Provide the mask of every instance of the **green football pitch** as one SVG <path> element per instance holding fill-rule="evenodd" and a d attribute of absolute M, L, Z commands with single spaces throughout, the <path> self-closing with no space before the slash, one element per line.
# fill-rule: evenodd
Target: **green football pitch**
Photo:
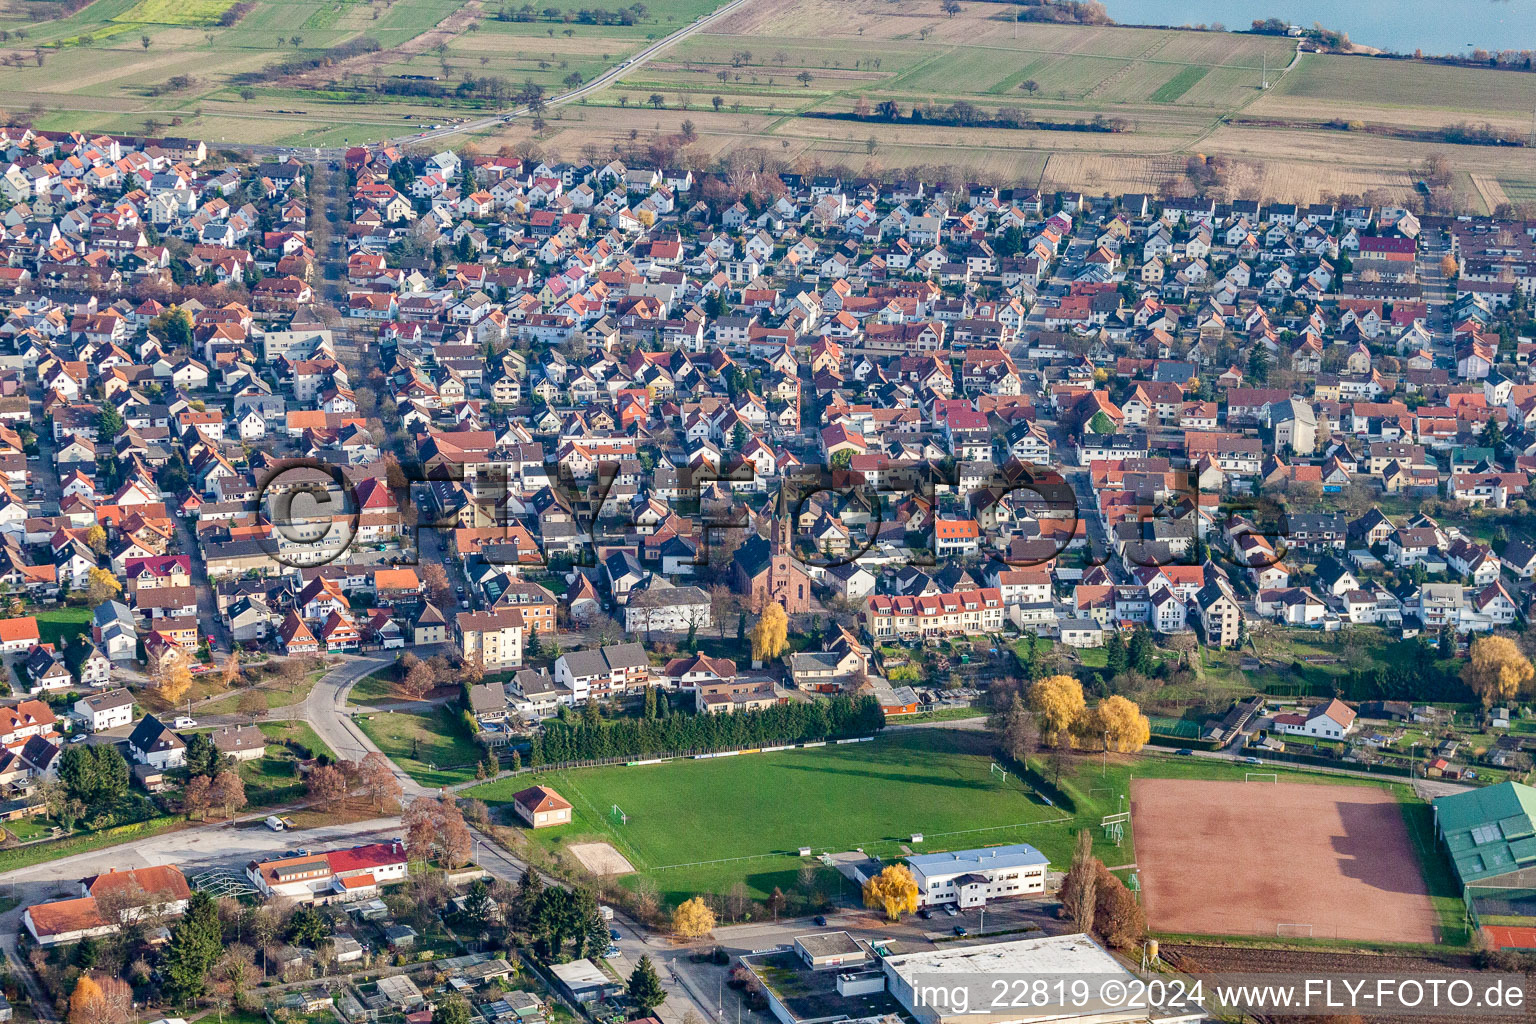
<path fill-rule="evenodd" d="M 509 779 L 477 787 L 466 794 L 495 805 L 508 803 L 514 792 L 533 784 L 549 785 L 574 805 L 573 826 L 530 832 L 532 840 L 552 848 L 597 838 L 612 843 L 639 871 L 652 877 L 669 900 L 744 878 L 757 896 L 791 883 L 804 860 L 797 851 L 807 846 L 816 854 L 858 849 L 890 857 L 906 844 L 914 853 L 1028 841 L 1054 858 L 1069 849 L 1073 818 L 1043 801 L 1016 777 L 993 770 L 988 735 L 952 730 L 918 730 L 885 735 L 871 742 L 648 765 L 577 769 Z M 917 832 L 925 836 L 921 845 L 910 842 Z"/>

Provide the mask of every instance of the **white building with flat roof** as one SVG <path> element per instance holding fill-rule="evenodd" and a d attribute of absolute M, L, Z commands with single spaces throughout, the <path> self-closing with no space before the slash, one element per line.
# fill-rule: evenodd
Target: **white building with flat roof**
<path fill-rule="evenodd" d="M 1027 843 L 943 853 L 910 856 L 906 861 L 920 890 L 920 906 L 955 903 L 964 908 L 982 906 L 990 899 L 1042 894 L 1045 890 L 1048 858 Z"/>
<path fill-rule="evenodd" d="M 1015 979 L 1065 981 L 1069 991 L 1074 979 L 1083 980 L 1092 995 L 1102 991 L 1101 984 L 1112 979 L 1129 985 L 1136 977 L 1091 937 L 1082 933 L 1007 941 L 886 957 L 881 961 L 890 994 L 921 1024 L 1119 1024 L 1181 1024 L 1203 1020 L 1204 1008 L 1160 1010 L 1128 1000 L 1123 1005 L 1107 1005 L 1091 997 L 1078 1006 L 1075 1001 L 1063 1007 L 1037 1007 L 1026 1000 L 1017 1008 L 990 1010 L 1000 998 L 994 982 Z"/>

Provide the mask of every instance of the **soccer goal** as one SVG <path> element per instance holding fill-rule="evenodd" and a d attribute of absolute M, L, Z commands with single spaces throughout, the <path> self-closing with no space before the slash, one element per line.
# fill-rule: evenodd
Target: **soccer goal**
<path fill-rule="evenodd" d="M 618 804 L 612 805 L 610 813 L 612 820 L 620 824 L 627 825 L 628 821 L 628 815 L 623 811 Z"/>
<path fill-rule="evenodd" d="M 1245 772 L 1245 782 L 1256 781 L 1269 781 L 1278 784 L 1278 773 L 1272 772 Z"/>
<path fill-rule="evenodd" d="M 1117 847 L 1123 843 L 1125 825 L 1130 821 L 1130 812 L 1122 812 L 1105 816 L 1100 823 L 1106 839 L 1112 839 Z"/>
<path fill-rule="evenodd" d="M 1309 938 L 1313 937 L 1313 925 L 1309 923 L 1276 923 L 1276 937 Z"/>
<path fill-rule="evenodd" d="M 990 773 L 994 776 L 1000 776 L 1005 782 L 1010 772 L 995 762 L 991 762 L 989 769 Z"/>

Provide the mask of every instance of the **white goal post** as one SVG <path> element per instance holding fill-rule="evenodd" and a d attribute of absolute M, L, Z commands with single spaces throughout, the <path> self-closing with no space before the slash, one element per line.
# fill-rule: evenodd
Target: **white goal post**
<path fill-rule="evenodd" d="M 1313 925 L 1309 923 L 1276 923 L 1276 937 L 1302 937 L 1309 938 L 1313 937 Z"/>
<path fill-rule="evenodd" d="M 1129 823 L 1131 817 L 1130 812 L 1121 812 L 1104 816 L 1100 823 L 1106 839 L 1112 839 L 1118 847 L 1122 844 L 1125 826 Z"/>
<path fill-rule="evenodd" d="M 1272 772 L 1246 772 L 1244 781 L 1247 782 L 1257 780 L 1264 781 L 1266 780 L 1278 784 L 1278 773 Z"/>

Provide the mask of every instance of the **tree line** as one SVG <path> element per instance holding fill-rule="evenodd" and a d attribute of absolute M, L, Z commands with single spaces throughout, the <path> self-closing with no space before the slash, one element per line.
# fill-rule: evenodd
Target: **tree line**
<path fill-rule="evenodd" d="M 591 25 L 635 25 L 644 19 L 648 13 L 646 5 L 638 3 L 616 10 L 601 8 L 583 8 L 571 11 L 554 7 L 536 8 L 530 2 L 515 8 L 507 4 L 499 8 L 494 17 L 499 21 L 528 23 L 541 20 L 553 22 L 575 23 Z"/>
<path fill-rule="evenodd" d="M 909 114 L 904 114 L 901 106 L 895 100 L 885 100 L 872 105 L 866 97 L 858 97 L 850 114 L 830 111 L 809 112 L 808 116 L 845 120 L 862 120 L 892 123 L 922 123 L 946 126 L 1108 133 L 1125 132 L 1130 125 L 1123 119 L 1095 115 L 1091 120 L 1059 121 L 1043 120 L 1018 107 L 1006 106 L 990 111 L 963 99 L 943 107 L 929 101 L 920 105 L 914 104 Z M 1032 80 L 1025 85 L 1039 88 Z"/>
<path fill-rule="evenodd" d="M 236 77 L 239 84 L 254 84 L 262 82 L 275 81 L 336 64 L 349 58 L 379 51 L 382 45 L 375 38 L 363 36 L 339 44 L 329 48 L 314 56 L 293 58 L 275 63 L 259 71 L 245 73 Z"/>
<path fill-rule="evenodd" d="M 593 716 L 574 721 L 552 720 L 530 742 L 528 765 L 533 766 L 624 757 L 642 757 L 665 753 L 704 753 L 761 746 L 823 741 L 873 735 L 886 724 L 880 702 L 868 695 L 855 698 L 840 694 L 829 699 L 788 703 L 730 714 L 672 715 L 615 721 L 605 725 Z"/>

